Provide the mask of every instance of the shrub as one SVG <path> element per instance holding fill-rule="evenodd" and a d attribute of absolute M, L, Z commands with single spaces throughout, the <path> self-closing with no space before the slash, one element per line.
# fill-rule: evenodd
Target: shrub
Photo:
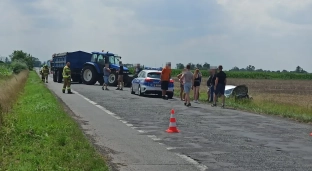
<path fill-rule="evenodd" d="M 12 71 L 9 65 L 8 64 L 0 63 L 0 78 L 2 76 L 7 77 L 5 76 L 10 76 L 12 73 Z"/>
<path fill-rule="evenodd" d="M 14 73 L 17 74 L 24 70 L 27 70 L 28 68 L 27 64 L 25 62 L 21 61 L 14 61 L 11 63 L 11 67 Z"/>

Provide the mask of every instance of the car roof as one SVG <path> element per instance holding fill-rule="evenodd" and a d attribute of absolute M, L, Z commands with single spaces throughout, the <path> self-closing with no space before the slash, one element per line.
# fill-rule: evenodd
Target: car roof
<path fill-rule="evenodd" d="M 236 87 L 237 86 L 231 85 L 226 85 L 225 88 L 225 90 L 232 89 Z"/>
<path fill-rule="evenodd" d="M 161 73 L 161 71 L 157 70 L 141 70 L 147 73 L 154 72 Z"/>

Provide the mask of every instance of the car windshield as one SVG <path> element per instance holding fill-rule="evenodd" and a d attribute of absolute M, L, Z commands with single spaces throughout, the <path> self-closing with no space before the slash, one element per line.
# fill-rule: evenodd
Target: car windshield
<path fill-rule="evenodd" d="M 234 88 L 226 90 L 225 89 L 225 93 L 223 94 L 230 95 L 231 94 Z"/>
<path fill-rule="evenodd" d="M 109 59 L 109 63 L 111 64 L 115 64 L 119 65 L 120 58 L 117 56 L 110 56 Z"/>
<path fill-rule="evenodd" d="M 151 72 L 147 74 L 147 77 L 160 79 L 160 77 L 161 73 L 155 72 Z"/>

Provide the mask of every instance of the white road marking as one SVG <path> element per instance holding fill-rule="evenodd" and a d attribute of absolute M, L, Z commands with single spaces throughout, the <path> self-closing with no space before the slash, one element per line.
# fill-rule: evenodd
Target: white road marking
<path fill-rule="evenodd" d="M 196 161 L 189 157 L 185 155 L 176 153 L 176 155 L 177 155 L 183 159 L 189 162 L 190 163 L 191 163 L 201 171 L 206 171 L 208 169 L 207 166 L 200 164 Z"/>
<path fill-rule="evenodd" d="M 123 120 L 119 120 L 125 124 L 129 123 L 128 122 Z"/>
<path fill-rule="evenodd" d="M 176 149 L 176 147 L 168 147 L 167 150 L 171 150 Z"/>
<path fill-rule="evenodd" d="M 112 112 L 106 109 L 105 107 L 101 106 L 94 102 L 84 96 L 73 90 L 72 91 L 72 92 L 83 98 L 90 103 L 94 105 L 105 112 L 106 113 L 110 115 L 124 123 L 128 126 L 132 128 L 132 129 L 136 129 L 139 127 L 133 127 L 133 125 L 132 124 L 128 124 L 127 121 L 121 120 L 121 118 Z M 198 162 L 191 158 L 187 156 L 182 154 L 176 153 L 176 155 L 180 157 L 186 161 L 192 164 L 201 171 L 206 171 L 208 169 L 207 166 L 198 163 Z M 146 135 L 150 138 L 155 141 L 158 141 L 162 139 L 158 138 L 154 135 Z M 176 149 L 176 147 L 167 147 L 167 151 L 168 150 Z M 145 132 L 142 130 L 137 130 L 138 132 L 143 133 Z M 165 145 L 162 143 L 157 143 L 160 145 Z"/>

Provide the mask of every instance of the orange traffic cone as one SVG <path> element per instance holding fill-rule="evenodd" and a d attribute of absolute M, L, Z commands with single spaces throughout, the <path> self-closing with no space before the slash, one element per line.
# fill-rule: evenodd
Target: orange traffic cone
<path fill-rule="evenodd" d="M 173 109 L 171 111 L 171 115 L 170 120 L 169 127 L 166 131 L 166 132 L 171 133 L 178 133 L 179 131 L 176 126 L 176 120 L 174 116 L 174 112 L 175 113 Z"/>

